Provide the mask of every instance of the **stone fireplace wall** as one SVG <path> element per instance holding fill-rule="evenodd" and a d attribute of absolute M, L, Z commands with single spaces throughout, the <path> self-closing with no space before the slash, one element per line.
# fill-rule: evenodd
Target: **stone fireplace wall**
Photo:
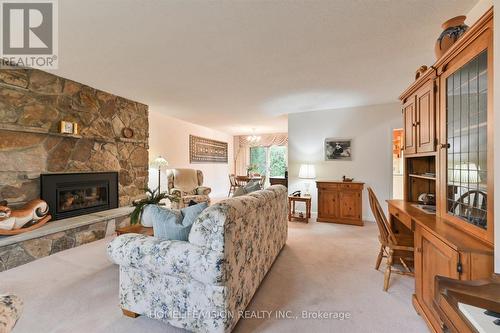
<path fill-rule="evenodd" d="M 20 204 L 40 196 L 39 177 L 42 172 L 58 172 L 115 171 L 119 171 L 119 206 L 127 205 L 144 193 L 143 188 L 147 185 L 148 171 L 148 106 L 66 79 L 39 70 L 29 69 L 1 69 L 0 74 L 0 200 L 7 200 L 11 205 Z M 61 120 L 78 122 L 79 131 L 77 135 L 59 134 L 59 125 Z M 122 131 L 127 126 L 135 132 L 132 139 L 123 138 Z"/>

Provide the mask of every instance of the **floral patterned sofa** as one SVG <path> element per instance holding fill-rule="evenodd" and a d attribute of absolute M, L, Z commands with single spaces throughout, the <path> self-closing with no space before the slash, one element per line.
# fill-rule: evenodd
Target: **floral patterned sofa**
<path fill-rule="evenodd" d="M 127 234 L 117 237 L 108 245 L 108 253 L 111 259 L 120 266 L 120 304 L 125 314 L 139 314 L 166 321 L 172 325 L 196 332 L 230 332 L 238 320 L 286 242 L 287 236 L 287 189 L 281 185 L 275 185 L 263 190 L 253 192 L 247 195 L 224 200 L 205 209 L 192 226 L 188 242 L 178 241 L 161 241 L 152 237 L 135 234 Z"/>
<path fill-rule="evenodd" d="M 0 333 L 7 333 L 11 332 L 16 323 L 20 316 L 22 311 L 23 303 L 21 299 L 17 296 L 10 294 L 0 294 Z"/>

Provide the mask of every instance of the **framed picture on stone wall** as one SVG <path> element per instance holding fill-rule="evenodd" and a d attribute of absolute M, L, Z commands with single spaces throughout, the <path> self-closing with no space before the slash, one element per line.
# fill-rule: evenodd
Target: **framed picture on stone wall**
<path fill-rule="evenodd" d="M 352 152 L 351 139 L 327 138 L 324 145 L 325 153 L 325 161 L 334 161 L 339 160 L 348 161 L 352 160 Z"/>
<path fill-rule="evenodd" d="M 76 122 L 62 121 L 60 123 L 60 133 L 67 134 L 78 134 L 78 125 Z"/>

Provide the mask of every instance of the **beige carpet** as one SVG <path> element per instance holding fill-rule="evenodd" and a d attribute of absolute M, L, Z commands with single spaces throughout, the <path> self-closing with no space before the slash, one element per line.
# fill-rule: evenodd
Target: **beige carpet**
<path fill-rule="evenodd" d="M 302 224 L 290 223 L 288 242 L 250 304 L 248 310 L 265 311 L 283 310 L 283 314 L 299 319 L 277 319 L 275 311 L 268 316 L 263 312 L 254 312 L 248 314 L 266 318 L 251 318 L 240 320 L 234 332 L 427 332 L 425 324 L 412 308 L 411 299 L 413 288 L 413 278 L 394 275 L 388 294 L 382 291 L 383 273 L 374 270 L 373 266 L 378 247 L 376 226 L 372 223 L 362 227 L 317 223 Z M 179 332 L 183 331 L 160 322 L 142 317 L 135 319 L 123 317 L 118 306 L 118 269 L 107 260 L 105 248 L 109 238 L 51 256 L 0 274 L 0 291 L 14 291 L 25 300 L 25 310 L 13 333 L 54 332 L 131 332 Z M 301 319 L 303 310 L 312 316 L 319 311 L 330 313 L 344 311 L 350 314 L 350 319 Z"/>

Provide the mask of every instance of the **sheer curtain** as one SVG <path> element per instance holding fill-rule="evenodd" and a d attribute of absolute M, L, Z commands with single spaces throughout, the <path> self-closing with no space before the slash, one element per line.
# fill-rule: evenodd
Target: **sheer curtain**
<path fill-rule="evenodd" d="M 287 133 L 276 133 L 274 134 L 265 134 L 259 135 L 261 138 L 258 144 L 254 144 L 250 143 L 247 139 L 247 135 L 238 136 L 234 136 L 234 157 L 235 161 L 234 166 L 235 168 L 234 173 L 237 175 L 246 175 L 247 171 L 247 167 L 250 163 L 250 147 L 255 146 L 269 147 L 273 145 L 280 146 L 288 146 L 288 137 Z"/>

